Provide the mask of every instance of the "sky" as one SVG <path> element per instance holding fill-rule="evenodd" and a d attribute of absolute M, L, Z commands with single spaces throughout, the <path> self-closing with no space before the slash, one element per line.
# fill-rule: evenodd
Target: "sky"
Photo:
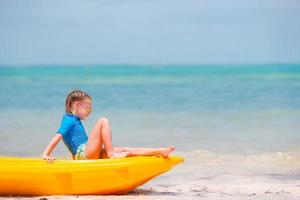
<path fill-rule="evenodd" d="M 182 64 L 227 64 L 270 63 L 300 63 L 300 0 L 294 0 L 84 0 L 80 1 L 76 0 L 0 0 L 0 66 L 21 65 L 87 65 L 110 64 L 159 65 Z"/>

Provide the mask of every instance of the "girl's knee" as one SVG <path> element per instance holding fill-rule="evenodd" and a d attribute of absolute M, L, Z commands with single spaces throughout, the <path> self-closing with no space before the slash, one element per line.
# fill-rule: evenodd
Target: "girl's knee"
<path fill-rule="evenodd" d="M 109 124 L 109 120 L 107 118 L 103 117 L 102 117 L 98 119 L 97 123 L 102 124 Z"/>

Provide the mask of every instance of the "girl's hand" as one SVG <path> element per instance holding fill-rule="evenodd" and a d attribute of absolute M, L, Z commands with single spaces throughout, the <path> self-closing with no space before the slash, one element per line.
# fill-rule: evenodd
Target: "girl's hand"
<path fill-rule="evenodd" d="M 49 156 L 43 156 L 43 158 L 45 161 L 46 159 L 48 163 L 52 164 L 54 161 L 55 159 L 56 161 L 56 158 Z"/>

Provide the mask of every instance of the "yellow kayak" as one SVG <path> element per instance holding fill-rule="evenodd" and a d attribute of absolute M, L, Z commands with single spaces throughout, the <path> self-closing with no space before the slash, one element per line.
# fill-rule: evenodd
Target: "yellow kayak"
<path fill-rule="evenodd" d="M 44 160 L 36 158 L 26 158 L 0 157 L 0 195 L 60 195 L 83 194 L 123 194 L 128 192 L 145 183 L 151 179 L 171 169 L 176 165 L 184 161 L 183 157 L 172 156 L 168 158 L 149 156 L 141 156 L 137 157 L 133 157 L 113 159 L 85 160 L 57 160 L 50 164 Z"/>

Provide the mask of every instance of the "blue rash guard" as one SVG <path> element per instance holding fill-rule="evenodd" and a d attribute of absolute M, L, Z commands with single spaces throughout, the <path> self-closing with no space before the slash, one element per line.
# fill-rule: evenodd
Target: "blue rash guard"
<path fill-rule="evenodd" d="M 72 155 L 76 155 L 77 150 L 80 145 L 87 143 L 88 139 L 87 135 L 79 117 L 76 117 L 78 116 L 72 114 L 66 113 L 63 117 L 60 128 L 57 132 L 57 133 L 62 135 L 64 143 L 72 154 Z"/>

